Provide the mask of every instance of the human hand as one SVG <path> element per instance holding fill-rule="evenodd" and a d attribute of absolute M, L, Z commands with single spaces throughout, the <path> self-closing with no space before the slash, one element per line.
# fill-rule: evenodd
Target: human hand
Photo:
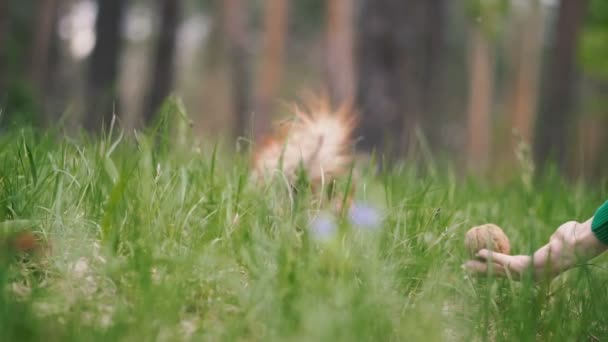
<path fill-rule="evenodd" d="M 494 252 L 484 249 L 480 250 L 477 254 L 477 259 L 468 261 L 464 267 L 473 273 L 486 274 L 491 271 L 496 275 L 519 280 L 527 271 L 531 271 L 534 278 L 538 280 L 542 275 L 550 279 L 580 263 L 591 259 L 605 251 L 608 247 L 597 239 L 591 229 L 591 220 L 581 223 L 572 221 L 561 225 L 551 237 L 549 243 L 537 250 L 532 256 L 522 255 L 513 256 Z"/>

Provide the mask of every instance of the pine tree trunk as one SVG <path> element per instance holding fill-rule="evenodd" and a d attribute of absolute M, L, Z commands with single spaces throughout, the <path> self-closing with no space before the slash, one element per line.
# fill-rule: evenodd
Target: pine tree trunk
<path fill-rule="evenodd" d="M 329 92 L 333 102 L 339 104 L 346 101 L 352 101 L 354 96 L 355 88 L 354 55 L 353 39 L 354 19 L 354 0 L 327 0 L 326 5 L 326 28 L 327 32 L 326 41 L 327 60 L 326 69 L 327 81 Z"/>
<path fill-rule="evenodd" d="M 54 22 L 56 19 L 56 12 L 57 0 L 45 0 L 38 6 L 36 16 L 36 25 L 33 37 L 30 54 L 31 58 L 29 70 L 30 74 L 29 76 L 31 81 L 35 87 L 37 92 L 43 91 L 45 82 L 44 78 L 46 74 L 49 60 L 49 54 L 51 42 L 53 34 Z"/>
<path fill-rule="evenodd" d="M 574 108 L 576 83 L 576 64 L 577 50 L 586 7 L 587 0 L 569 1 L 560 1 L 555 37 L 543 85 L 544 89 L 540 113 L 536 125 L 535 158 L 538 170 L 542 171 L 549 161 L 554 160 L 561 170 L 565 169 L 567 146 L 569 135 L 568 127 L 570 126 Z"/>
<path fill-rule="evenodd" d="M 68 93 L 68 88 L 61 86 L 67 82 L 62 68 L 61 43 L 57 30 L 58 20 L 60 16 L 59 10 L 60 6 L 57 6 L 49 44 L 46 69 L 44 71 L 42 87 L 44 88 L 43 94 L 45 117 L 45 122 L 47 126 L 54 125 L 64 112 L 66 108 Z M 59 4 L 64 0 L 57 0 Z"/>
<path fill-rule="evenodd" d="M 407 92 L 406 80 L 409 76 L 406 71 L 406 65 L 410 60 L 409 52 L 407 44 L 411 31 L 406 20 L 409 8 L 409 2 L 398 0 L 362 0 L 358 17 L 357 48 L 357 73 L 358 77 L 357 96 L 357 103 L 361 118 L 358 135 L 362 137 L 359 147 L 364 150 L 369 151 L 377 150 L 390 156 L 394 157 L 405 152 L 402 142 L 410 137 L 411 127 L 406 127 L 408 122 L 405 96 Z"/>
<path fill-rule="evenodd" d="M 5 52 L 6 54 L 7 33 L 9 24 L 8 22 L 9 18 L 8 7 L 8 0 L 0 0 L 0 94 L 5 94 L 5 89 L 7 81 L 6 78 L 6 59 Z M 0 96 L 0 102 L 4 99 Z"/>
<path fill-rule="evenodd" d="M 150 124 L 154 119 L 163 102 L 169 95 L 174 84 L 175 79 L 176 36 L 181 14 L 181 0 L 162 0 L 160 3 L 159 12 L 161 16 L 161 20 L 153 65 L 152 78 L 150 83 L 142 116 L 146 125 Z"/>
<path fill-rule="evenodd" d="M 425 28 L 423 37 L 424 55 L 422 58 L 423 63 L 422 70 L 423 70 L 420 88 L 422 102 L 420 111 L 422 116 L 421 123 L 424 128 L 424 132 L 432 148 L 436 149 L 442 145 L 441 126 L 443 115 L 443 110 L 442 105 L 444 102 L 442 87 L 443 83 L 443 67 L 444 61 L 443 56 L 445 52 L 445 32 L 447 11 L 446 0 L 425 0 Z"/>
<path fill-rule="evenodd" d="M 251 116 L 251 69 L 250 40 L 248 32 L 248 1 L 244 0 L 223 0 L 224 27 L 230 63 L 231 85 L 234 127 L 233 133 L 236 138 L 249 135 L 249 119 Z"/>
<path fill-rule="evenodd" d="M 606 175 L 600 172 L 602 159 L 605 155 L 605 148 L 607 140 L 604 133 L 605 127 L 608 127 L 608 120 L 602 117 L 602 113 L 591 113 L 580 117 L 577 126 L 577 135 L 576 140 L 578 143 L 577 160 L 573 163 L 571 163 L 570 172 L 579 178 L 588 180 L 592 179 L 601 181 L 601 177 Z"/>
<path fill-rule="evenodd" d="M 283 73 L 285 42 L 287 31 L 287 21 L 288 13 L 287 0 L 265 0 L 264 29 L 262 44 L 261 68 L 259 72 L 259 81 L 256 85 L 257 89 L 255 110 L 254 117 L 254 134 L 256 138 L 261 136 L 268 131 L 270 123 L 269 119 L 281 80 Z"/>
<path fill-rule="evenodd" d="M 479 174 L 483 174 L 486 170 L 488 166 L 491 140 L 490 140 L 492 103 L 494 88 L 494 58 L 492 48 L 487 36 L 477 28 L 473 28 L 471 34 L 471 38 L 469 54 L 470 63 L 469 66 L 469 97 L 467 139 L 467 164 L 470 171 Z"/>
<path fill-rule="evenodd" d="M 41 98 L 44 106 L 45 122 L 46 125 L 54 125 L 66 109 L 68 90 L 61 85 L 65 83 L 62 67 L 61 43 L 58 31 L 59 19 L 62 15 L 61 10 L 66 0 L 54 0 L 55 4 L 49 29 L 48 41 L 46 45 L 47 52 L 45 57 L 44 66 L 41 70 L 40 80 Z"/>
<path fill-rule="evenodd" d="M 536 111 L 539 85 L 538 83 L 542 41 L 543 17 L 540 6 L 539 1 L 533 1 L 525 13 L 521 14 L 522 18 L 517 18 L 519 14 L 515 14 L 516 18 L 515 23 L 518 27 L 517 31 L 516 44 L 517 44 L 513 50 L 513 58 L 515 67 L 513 84 L 510 107 L 508 111 L 512 116 L 511 128 L 517 132 L 525 143 L 532 144 L 533 134 L 532 130 Z M 516 146 L 517 140 L 511 139 L 510 150 L 512 152 Z"/>
<path fill-rule="evenodd" d="M 421 95 L 423 82 L 422 69 L 424 64 L 425 10 L 425 0 L 363 0 L 359 9 L 357 27 L 356 63 L 358 82 L 356 101 L 361 118 L 359 134 L 362 138 L 359 146 L 364 150 L 371 151 L 376 149 L 392 158 L 405 154 L 413 140 L 413 133 L 418 123 L 422 105 Z"/>
<path fill-rule="evenodd" d="M 99 9 L 96 21 L 96 43 L 89 62 L 88 79 L 88 108 L 84 122 L 85 128 L 90 131 L 99 131 L 103 125 L 108 126 L 112 119 L 113 114 L 119 113 L 119 103 L 117 87 L 119 60 L 122 46 L 121 37 L 121 28 L 128 0 L 104 0 L 99 2 Z"/>

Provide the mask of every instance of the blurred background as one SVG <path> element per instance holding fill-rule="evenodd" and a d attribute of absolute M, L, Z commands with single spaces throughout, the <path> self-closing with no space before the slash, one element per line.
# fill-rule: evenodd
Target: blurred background
<path fill-rule="evenodd" d="M 115 115 L 128 133 L 152 123 L 164 100 L 172 94 L 181 100 L 198 136 L 205 141 L 225 140 L 233 144 L 237 136 L 258 137 L 267 132 L 273 119 L 290 114 L 283 101 L 298 101 L 306 91 L 326 93 L 335 105 L 352 100 L 361 118 L 357 147 L 362 151 L 375 150 L 393 158 L 407 157 L 417 150 L 449 160 L 479 175 L 507 175 L 531 164 L 539 171 L 551 162 L 569 177 L 591 179 L 606 176 L 608 136 L 608 7 L 607 0 L 177 0 L 0 0 L 0 124 L 5 131 L 23 124 L 43 128 L 62 126 L 68 134 L 82 128 L 97 133 Z"/>

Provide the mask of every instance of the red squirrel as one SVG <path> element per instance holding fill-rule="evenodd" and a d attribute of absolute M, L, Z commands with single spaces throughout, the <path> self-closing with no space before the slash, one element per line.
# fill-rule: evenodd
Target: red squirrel
<path fill-rule="evenodd" d="M 348 206 L 352 200 L 354 185 L 351 171 L 354 158 L 353 146 L 354 144 L 353 133 L 357 123 L 357 118 L 350 104 L 345 104 L 334 110 L 326 98 L 314 98 L 307 101 L 304 107 L 292 105 L 293 118 L 276 123 L 273 132 L 262 140 L 254 151 L 252 165 L 252 178 L 257 181 L 261 181 L 271 178 L 277 171 L 282 173 L 293 189 L 296 181 L 299 169 L 303 168 L 310 182 L 312 193 L 322 199 L 321 193 L 328 194 L 329 199 L 337 209 L 342 209 L 344 196 L 338 196 L 335 192 L 336 180 L 341 179 L 350 179 L 348 186 L 349 191 L 345 201 Z"/>

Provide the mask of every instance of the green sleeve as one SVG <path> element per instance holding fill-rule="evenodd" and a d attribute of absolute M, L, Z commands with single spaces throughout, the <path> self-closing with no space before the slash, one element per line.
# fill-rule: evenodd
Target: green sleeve
<path fill-rule="evenodd" d="M 606 201 L 596 212 L 593 218 L 592 225 L 592 231 L 601 242 L 608 245 L 608 201 Z"/>

